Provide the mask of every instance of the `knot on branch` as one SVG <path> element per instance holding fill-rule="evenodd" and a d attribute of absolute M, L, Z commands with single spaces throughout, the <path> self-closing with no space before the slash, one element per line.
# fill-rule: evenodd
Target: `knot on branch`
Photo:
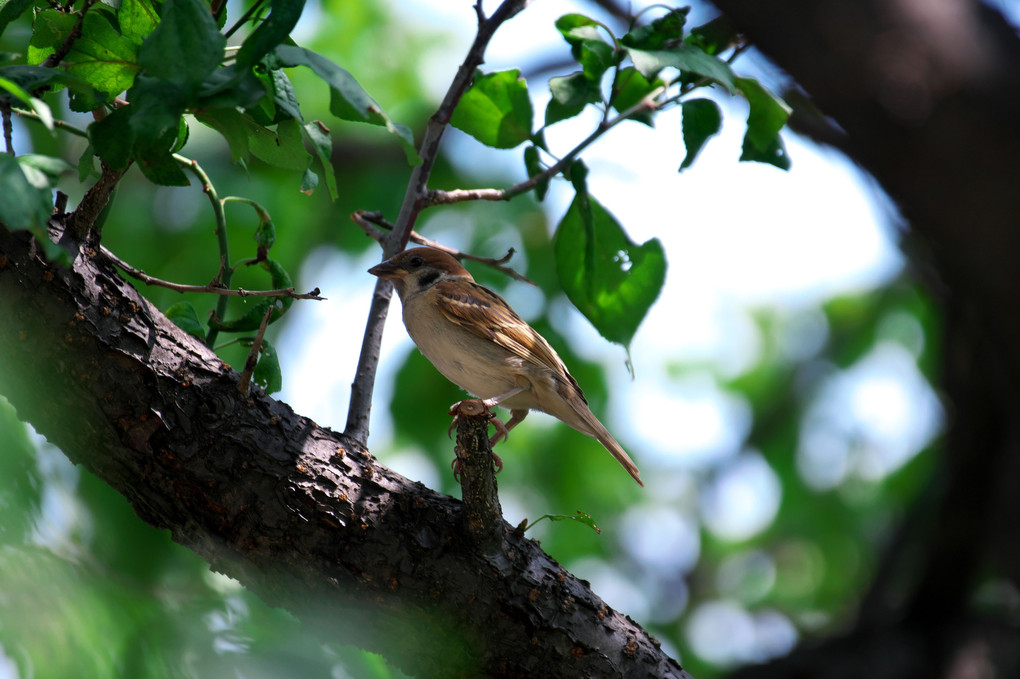
<path fill-rule="evenodd" d="M 452 407 L 450 412 L 454 417 L 457 429 L 454 464 L 462 489 L 463 511 L 462 521 L 464 530 L 484 554 L 494 554 L 502 551 L 505 529 L 497 488 L 495 463 L 502 467 L 502 463 L 492 451 L 488 433 L 488 427 L 494 416 L 485 404 L 476 399 L 460 401 Z"/>

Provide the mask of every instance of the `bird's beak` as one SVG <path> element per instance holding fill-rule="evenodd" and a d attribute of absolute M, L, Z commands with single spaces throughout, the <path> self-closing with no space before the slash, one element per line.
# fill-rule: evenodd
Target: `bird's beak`
<path fill-rule="evenodd" d="M 368 273 L 384 279 L 392 280 L 399 277 L 404 271 L 399 267 L 392 264 L 392 260 L 387 260 L 369 269 Z"/>

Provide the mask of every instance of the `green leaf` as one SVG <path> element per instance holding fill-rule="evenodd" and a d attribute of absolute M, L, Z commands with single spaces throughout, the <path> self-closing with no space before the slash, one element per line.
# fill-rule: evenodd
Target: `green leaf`
<path fill-rule="evenodd" d="M 653 21 L 648 25 L 636 27 L 620 39 L 624 46 L 652 51 L 667 48 L 681 40 L 683 36 L 683 30 L 690 7 L 675 9 Z"/>
<path fill-rule="evenodd" d="M 305 137 L 310 143 L 323 169 L 323 173 L 331 200 L 335 201 L 338 197 L 338 190 L 335 173 L 331 158 L 332 157 L 333 141 L 329 131 L 320 121 L 313 121 L 302 127 Z"/>
<path fill-rule="evenodd" d="M 256 63 L 285 40 L 293 29 L 300 17 L 306 0 L 272 0 L 272 12 L 243 42 L 237 54 L 236 62 L 240 68 L 249 68 Z"/>
<path fill-rule="evenodd" d="M 530 138 L 533 119 L 533 111 L 525 80 L 521 78 L 519 68 L 486 74 L 477 74 L 471 87 L 462 97 L 452 116 L 451 124 L 489 146 L 504 149 L 516 147 Z"/>
<path fill-rule="evenodd" d="M 190 181 L 168 149 L 164 151 L 158 151 L 154 149 L 143 152 L 137 152 L 135 160 L 139 168 L 146 177 L 155 184 L 165 186 L 190 186 Z"/>
<path fill-rule="evenodd" d="M 89 177 L 99 177 L 95 168 L 94 159 L 97 155 L 91 141 L 82 153 L 77 164 L 78 177 L 79 183 L 84 183 Z"/>
<path fill-rule="evenodd" d="M 267 311 L 272 307 L 273 311 L 270 317 L 270 323 L 275 322 L 291 307 L 294 301 L 293 297 L 274 297 L 270 298 L 262 298 L 240 317 L 230 321 L 219 321 L 214 317 L 210 319 L 210 327 L 219 331 L 246 332 L 258 329 Z M 292 279 L 287 271 L 279 262 L 268 258 L 257 262 L 259 266 L 270 273 L 271 283 L 271 289 L 284 289 L 293 287 Z"/>
<path fill-rule="evenodd" d="M 33 24 L 33 30 L 27 53 L 27 62 L 31 65 L 38 65 L 55 52 L 56 48 L 64 42 L 77 24 L 77 16 L 54 9 L 45 9 L 36 13 Z"/>
<path fill-rule="evenodd" d="M 195 95 L 201 85 L 223 59 L 226 39 L 219 31 L 207 4 L 201 0 L 165 0 L 162 9 L 162 18 L 158 26 L 145 40 L 138 51 L 139 63 L 148 76 L 178 85 L 189 97 Z"/>
<path fill-rule="evenodd" d="M 76 168 L 61 158 L 50 156 L 35 154 L 25 154 L 17 158 L 18 162 L 24 167 L 31 167 L 43 173 L 47 178 L 51 188 L 56 187 L 58 180 L 62 174 L 73 171 Z"/>
<path fill-rule="evenodd" d="M 569 299 L 589 320 L 602 336 L 613 342 L 628 346 L 647 312 L 660 293 L 665 280 L 666 262 L 662 244 L 657 238 L 640 245 L 633 243 L 613 216 L 583 190 L 578 193 L 557 229 L 554 245 L 557 269 L 561 283 Z"/>
<path fill-rule="evenodd" d="M 122 0 L 117 16 L 122 35 L 136 45 L 141 45 L 145 38 L 151 34 L 161 21 L 150 0 Z"/>
<path fill-rule="evenodd" d="M 279 45 L 274 52 L 277 63 L 272 67 L 281 66 L 289 67 L 306 66 L 330 86 L 331 100 L 330 109 L 333 114 L 342 119 L 383 126 L 397 137 L 400 141 L 410 164 L 417 165 L 421 162 L 414 145 L 414 138 L 409 128 L 391 121 L 378 104 L 360 85 L 350 73 L 319 54 L 303 48 L 289 45 Z"/>
<path fill-rule="evenodd" d="M 252 155 L 266 163 L 291 171 L 303 171 L 307 168 L 310 158 L 302 140 L 301 123 L 291 118 L 279 123 L 275 132 L 260 125 L 246 115 L 242 120 L 245 122 L 248 136 L 248 144 Z"/>
<path fill-rule="evenodd" d="M 615 64 L 615 57 L 616 53 L 613 47 L 600 40 L 586 40 L 575 50 L 579 53 L 576 56 L 578 62 L 582 65 L 585 77 L 594 82 L 599 82 L 605 72 Z"/>
<path fill-rule="evenodd" d="M 786 103 L 766 89 L 757 80 L 741 77 L 736 79 L 736 84 L 740 92 L 748 101 L 750 108 L 747 123 L 747 130 L 746 139 L 760 151 L 765 151 L 772 148 L 779 132 L 785 124 L 792 110 Z"/>
<path fill-rule="evenodd" d="M 282 264 L 275 260 L 267 259 L 258 263 L 262 268 L 270 273 L 272 289 L 285 289 L 293 287 L 293 282 L 291 277 Z M 293 304 L 295 299 L 288 297 L 280 299 L 281 314 Z"/>
<path fill-rule="evenodd" d="M 3 0 L 0 4 L 0 35 L 4 32 L 10 22 L 16 19 L 20 16 L 34 4 L 34 0 Z"/>
<path fill-rule="evenodd" d="M 54 128 L 54 121 L 52 113 L 48 105 L 42 100 L 33 96 L 17 84 L 3 77 L 0 77 L 0 89 L 4 90 L 10 95 L 20 100 L 26 105 L 30 107 L 39 117 L 40 122 L 51 132 Z M 0 98 L 9 102 L 9 97 L 5 96 L 0 96 Z"/>
<path fill-rule="evenodd" d="M 318 186 L 319 182 L 319 175 L 309 167 L 303 173 L 299 191 L 306 195 L 311 195 Z"/>
<path fill-rule="evenodd" d="M 552 98 L 546 108 L 544 125 L 548 126 L 565 119 L 578 115 L 588 103 L 596 103 L 602 100 L 602 92 L 598 85 L 589 80 L 583 72 L 576 72 L 570 75 L 550 78 L 549 85 Z"/>
<path fill-rule="evenodd" d="M 201 340 L 205 340 L 205 331 L 191 302 L 183 301 L 174 304 L 165 310 L 164 315 L 182 330 L 195 337 Z"/>
<path fill-rule="evenodd" d="M 715 102 L 708 99 L 693 99 L 682 102 L 682 130 L 684 142 L 686 149 L 686 155 L 678 170 L 683 171 L 691 166 L 709 138 L 715 135 L 720 131 L 722 124 L 722 116 L 720 108 Z"/>
<path fill-rule="evenodd" d="M 300 121 L 303 120 L 298 99 L 293 85 L 283 69 L 271 69 L 268 74 L 270 89 L 276 107 L 282 110 L 290 116 Z"/>
<path fill-rule="evenodd" d="M 171 82 L 140 75 L 136 80 L 134 85 L 128 93 L 128 99 L 131 104 L 131 111 L 129 121 L 133 139 L 151 144 L 172 129 L 176 134 L 182 114 L 187 106 L 188 93 L 180 86 Z"/>
<path fill-rule="evenodd" d="M 577 510 L 576 515 L 550 514 L 545 514 L 534 521 L 529 523 L 525 522 L 524 532 L 529 530 L 542 520 L 547 519 L 553 522 L 568 520 L 576 521 L 593 529 L 597 534 L 601 535 L 601 531 L 593 519 L 588 513 Z"/>
<path fill-rule="evenodd" d="M 236 64 L 215 69 L 203 82 L 198 92 L 198 103 L 193 107 L 202 110 L 214 108 L 235 108 L 248 109 L 256 105 L 265 98 L 269 89 L 251 69 L 239 70 Z"/>
<path fill-rule="evenodd" d="M 135 44 L 119 32 L 115 26 L 116 19 L 108 12 L 100 10 L 96 6 L 86 14 L 82 24 L 82 33 L 65 59 L 67 71 L 87 82 L 97 90 L 108 96 L 114 96 L 130 88 L 140 68 Z"/>
<path fill-rule="evenodd" d="M 220 321 L 214 316 L 210 318 L 209 325 L 213 330 L 228 332 L 250 332 L 258 329 L 266 313 L 274 303 L 275 298 L 258 298 L 259 301 L 255 302 L 241 317 L 228 321 Z"/>
<path fill-rule="evenodd" d="M 636 105 L 655 90 L 663 86 L 663 82 L 657 78 L 650 81 L 632 66 L 620 71 L 617 80 L 617 88 L 612 99 L 612 105 L 618 112 L 623 112 Z M 635 115 L 631 118 L 652 127 L 655 114 L 651 111 L 646 111 Z"/>
<path fill-rule="evenodd" d="M 760 148 L 750 140 L 748 135 L 745 136 L 742 146 L 742 153 L 739 160 L 759 162 L 770 164 L 782 170 L 789 170 L 791 166 L 791 161 L 788 155 L 781 137 L 778 133 L 770 145 L 764 149 Z"/>
<path fill-rule="evenodd" d="M 267 395 L 282 390 L 282 373 L 277 352 L 269 341 L 263 338 L 259 359 L 253 372 L 253 380 L 255 384 L 262 388 Z"/>
<path fill-rule="evenodd" d="M 270 249 L 275 243 L 276 237 L 275 226 L 271 218 L 267 212 L 257 204 L 253 204 L 257 214 L 259 222 L 253 237 L 259 249 Z"/>
<path fill-rule="evenodd" d="M 671 67 L 676 68 L 683 72 L 710 79 L 724 86 L 731 94 L 737 91 L 734 72 L 726 62 L 716 57 L 707 54 L 699 48 L 683 44 L 680 44 L 668 50 L 649 51 L 633 48 L 627 50 L 635 67 L 648 79 L 652 79 L 664 68 Z"/>
<path fill-rule="evenodd" d="M 615 48 L 604 41 L 600 32 L 600 24 L 589 17 L 579 14 L 567 14 L 557 19 L 555 26 L 571 46 L 571 51 L 575 60 L 582 65 L 585 76 L 590 80 L 597 82 L 607 70 L 615 64 Z"/>
<path fill-rule="evenodd" d="M 555 26 L 569 44 L 578 45 L 587 40 L 601 40 L 599 33 L 599 23 L 587 16 L 575 13 L 560 16 L 555 22 Z"/>
<path fill-rule="evenodd" d="M 541 174 L 544 170 L 541 164 L 537 147 L 533 145 L 525 148 L 524 157 L 525 167 L 528 174 L 529 178 Z M 537 200 L 541 202 L 544 198 L 547 192 L 549 185 L 549 177 L 538 182 L 535 188 L 535 193 Z"/>
<path fill-rule="evenodd" d="M 710 55 L 716 55 L 738 43 L 739 35 L 731 21 L 726 16 L 720 16 L 706 24 L 693 28 L 686 40 L 688 44 L 698 47 Z"/>
<path fill-rule="evenodd" d="M 0 223 L 13 230 L 20 229 L 31 230 L 47 250 L 47 255 L 51 260 L 63 252 L 49 240 L 46 230 L 47 222 L 52 212 L 52 204 L 50 183 L 45 174 L 29 166 L 23 166 L 18 160 L 7 154 L 0 154 Z"/>
<path fill-rule="evenodd" d="M 205 110 L 195 115 L 197 120 L 220 133 L 226 140 L 230 149 L 232 162 L 236 163 L 249 157 L 249 136 L 248 125 L 257 123 L 245 121 L 245 115 L 234 109 L 218 109 Z"/>

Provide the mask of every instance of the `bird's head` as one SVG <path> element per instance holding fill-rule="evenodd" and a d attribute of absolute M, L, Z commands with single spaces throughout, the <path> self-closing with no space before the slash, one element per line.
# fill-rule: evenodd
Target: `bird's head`
<path fill-rule="evenodd" d="M 439 281 L 451 278 L 465 278 L 473 280 L 470 274 L 453 256 L 433 248 L 419 247 L 406 250 L 371 268 L 368 272 L 378 277 L 392 281 L 401 298 L 427 288 Z"/>

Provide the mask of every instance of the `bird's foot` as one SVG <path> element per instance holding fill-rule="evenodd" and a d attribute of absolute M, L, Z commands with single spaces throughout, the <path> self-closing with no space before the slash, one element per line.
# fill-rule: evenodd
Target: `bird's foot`
<path fill-rule="evenodd" d="M 451 406 L 449 412 L 453 419 L 448 430 L 448 436 L 452 437 L 452 432 L 457 425 L 460 417 L 486 417 L 496 429 L 496 433 L 489 439 L 490 448 L 502 438 L 506 440 L 508 436 L 508 430 L 501 420 L 490 410 L 490 406 L 487 402 L 476 399 L 468 399 L 456 403 Z M 460 482 L 460 477 L 462 462 L 459 457 L 454 459 L 451 463 L 455 480 Z M 491 453 L 497 474 L 503 470 L 503 461 L 497 454 Z"/>
<path fill-rule="evenodd" d="M 451 462 L 451 467 L 455 481 L 460 483 L 460 477 L 463 464 L 462 460 L 456 456 Z M 500 456 L 493 452 L 491 454 L 493 462 L 495 466 L 495 473 L 498 474 L 503 470 L 503 462 Z"/>
<path fill-rule="evenodd" d="M 479 417 L 486 416 L 496 429 L 496 433 L 490 439 L 490 447 L 495 445 L 501 438 L 505 441 L 508 437 L 508 429 L 500 419 L 488 408 L 492 407 L 485 401 L 474 399 L 467 399 L 453 404 L 449 409 L 449 413 L 452 417 L 452 422 L 448 429 L 448 437 L 452 438 L 452 433 L 461 416 L 470 417 Z"/>

